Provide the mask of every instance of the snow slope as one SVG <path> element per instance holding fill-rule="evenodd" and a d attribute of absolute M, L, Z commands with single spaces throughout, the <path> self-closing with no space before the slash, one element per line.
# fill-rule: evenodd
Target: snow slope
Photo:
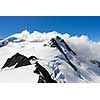
<path fill-rule="evenodd" d="M 21 54 L 25 55 L 26 57 L 35 56 L 38 58 L 39 58 L 39 62 L 43 67 L 47 69 L 51 76 L 53 78 L 59 83 L 67 83 L 92 82 L 100 82 L 100 69 L 97 64 L 94 64 L 89 61 L 90 60 L 95 60 L 95 59 L 90 59 L 90 58 L 83 60 L 83 58 L 81 59 L 79 52 L 75 52 L 77 51 L 77 47 L 74 51 L 74 49 L 71 49 L 78 55 L 75 55 L 70 51 L 67 49 L 63 42 L 56 38 L 57 35 L 61 37 L 62 37 L 61 34 L 54 32 L 52 32 L 46 35 L 45 33 L 41 34 L 39 32 L 35 32 L 31 34 L 28 33 L 30 32 L 25 31 L 24 32 L 10 36 L 5 39 L 0 41 L 0 44 L 2 44 L 2 42 L 7 41 L 7 43 L 6 44 L 1 46 L 0 49 L 0 68 L 2 68 L 2 67 L 8 58 L 9 58 L 18 52 Z M 35 62 L 31 62 L 32 64 L 33 65 L 25 66 L 20 68 L 12 69 L 7 68 L 3 70 L 0 71 L 0 82 L 30 82 L 37 83 L 38 77 L 38 75 L 32 72 L 35 70 L 34 63 Z M 58 44 L 62 49 L 64 52 L 64 54 L 56 47 L 51 47 L 51 44 L 50 46 L 49 41 L 52 39 L 50 38 L 54 38 Z M 76 67 L 77 71 L 75 71 L 71 65 L 70 66 L 69 61 Z M 71 47 L 74 45 L 70 45 L 72 44 L 66 42 L 69 47 Z M 66 58 L 64 57 L 67 56 L 69 60 L 70 61 L 66 60 Z M 65 37 L 65 36 L 66 35 L 62 36 Z M 46 44 L 46 46 L 43 45 Z M 66 38 L 68 38 L 67 36 Z M 65 56 L 63 55 L 65 54 Z M 95 58 L 94 56 L 93 58 Z M 82 57 L 82 54 L 81 55 Z"/>

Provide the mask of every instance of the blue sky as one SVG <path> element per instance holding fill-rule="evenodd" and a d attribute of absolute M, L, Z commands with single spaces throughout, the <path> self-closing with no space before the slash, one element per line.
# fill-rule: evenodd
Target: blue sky
<path fill-rule="evenodd" d="M 66 17 L 62 16 L 47 16 L 49 17 L 45 16 L 7 16 L 3 17 L 5 16 L 0 16 L 0 38 L 3 38 L 8 36 L 12 34 L 20 32 L 26 29 L 31 32 L 35 31 L 44 32 L 56 31 L 63 34 L 64 33 L 69 33 L 71 35 L 77 35 L 79 36 L 83 34 L 87 35 L 89 38 L 90 39 L 94 41 L 100 41 L 100 17 L 94 16 L 64 16 Z"/>

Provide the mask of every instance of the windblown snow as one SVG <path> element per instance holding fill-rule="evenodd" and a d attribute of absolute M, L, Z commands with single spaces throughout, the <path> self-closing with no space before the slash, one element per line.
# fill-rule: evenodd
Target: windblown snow
<path fill-rule="evenodd" d="M 0 40 L 0 68 L 2 68 L 8 58 L 9 58 L 18 52 L 19 53 L 27 57 L 34 56 L 35 56 L 40 59 L 37 61 L 50 73 L 51 77 L 57 81 L 59 83 L 67 83 L 94 82 L 100 82 L 100 66 L 98 62 L 100 61 L 100 52 L 99 54 L 100 48 L 100 42 L 96 42 L 89 40 L 87 36 L 83 35 L 79 37 L 75 36 L 71 36 L 68 34 L 67 33 L 63 34 L 58 33 L 54 31 L 55 32 L 42 33 L 35 31 L 32 33 L 30 33 L 26 30 L 23 31 L 23 32 L 12 35 L 2 40 Z M 35 70 L 34 63 L 35 62 L 30 62 L 33 64 L 31 65 L 30 65 L 18 68 L 12 69 L 7 68 L 3 70 L 0 71 L 0 82 L 30 82 L 37 83 L 38 79 L 38 75 L 32 72 Z M 53 37 L 64 52 L 64 55 L 58 48 L 50 46 L 49 42 Z M 61 37 L 66 43 L 76 54 L 75 56 L 73 53 L 66 49 L 65 45 L 60 41 L 56 39 L 56 35 L 57 36 Z M 77 69 L 77 71 L 70 65 L 70 61 Z M 66 56 L 65 58 L 66 55 L 69 60 L 66 60 Z M 92 62 L 95 61 L 97 62 Z"/>

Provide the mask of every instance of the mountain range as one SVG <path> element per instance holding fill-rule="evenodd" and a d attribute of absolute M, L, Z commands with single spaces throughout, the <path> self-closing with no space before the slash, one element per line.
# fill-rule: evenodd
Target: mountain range
<path fill-rule="evenodd" d="M 0 76 L 0 82 L 24 82 L 43 83 L 83 83 L 96 82 L 100 82 L 100 63 L 99 59 L 95 59 L 95 57 L 92 58 L 80 59 L 85 56 L 81 54 L 81 58 L 77 47 L 76 49 L 74 44 L 73 47 L 69 42 L 65 40 L 66 36 L 66 34 L 64 39 L 60 34 L 56 33 L 50 33 L 49 36 L 51 37 L 46 36 L 46 34 L 41 35 L 39 32 L 35 32 L 34 34 L 30 34 L 25 31 L 19 34 L 15 34 L 8 37 L 4 39 L 0 40 L 0 69 L 1 67 Z M 83 52 L 87 52 L 89 51 L 85 51 Z"/>

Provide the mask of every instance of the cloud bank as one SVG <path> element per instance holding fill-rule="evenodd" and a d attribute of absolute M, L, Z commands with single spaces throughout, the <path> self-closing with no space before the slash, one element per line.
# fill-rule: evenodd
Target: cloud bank
<path fill-rule="evenodd" d="M 14 34 L 13 36 L 16 36 L 14 37 L 25 39 L 31 41 L 48 41 L 53 37 L 57 36 L 57 35 L 64 39 L 69 46 L 76 52 L 80 60 L 81 59 L 83 61 L 87 61 L 91 59 L 95 59 L 100 61 L 100 42 L 95 42 L 91 40 L 89 40 L 89 38 L 85 35 L 81 35 L 80 37 L 76 36 L 71 36 L 70 34 L 66 33 L 64 34 L 58 33 L 54 31 L 52 32 L 42 33 L 35 31 L 32 33 L 28 32 L 30 31 L 24 30 L 23 32 Z"/>

